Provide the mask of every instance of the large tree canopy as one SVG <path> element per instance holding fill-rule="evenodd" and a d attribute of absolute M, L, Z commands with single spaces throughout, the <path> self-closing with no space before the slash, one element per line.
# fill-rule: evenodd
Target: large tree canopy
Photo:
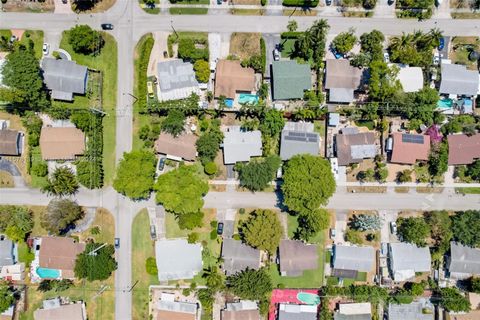
<path fill-rule="evenodd" d="M 36 111 L 42 110 L 50 104 L 47 98 L 46 93 L 40 71 L 39 62 L 36 58 L 33 51 L 21 46 L 7 56 L 6 61 L 2 69 L 3 78 L 2 82 L 12 90 L 2 90 L 0 93 L 0 100 L 11 102 L 17 106 L 25 106 Z"/>
<path fill-rule="evenodd" d="M 261 160 L 255 159 L 246 164 L 241 166 L 239 173 L 240 185 L 252 191 L 264 190 L 275 177 L 277 171 L 281 164 L 281 160 L 278 156 L 274 155 Z"/>
<path fill-rule="evenodd" d="M 71 195 L 77 192 L 79 187 L 78 182 L 75 175 L 69 167 L 64 166 L 56 168 L 52 175 L 48 180 L 47 184 L 41 190 L 51 195 L 62 196 Z"/>
<path fill-rule="evenodd" d="M 32 231 L 34 224 L 32 213 L 27 207 L 6 205 L 4 206 L 0 206 L 0 232 L 4 232 L 10 239 L 17 242 L 21 242 L 25 241 L 26 235 Z"/>
<path fill-rule="evenodd" d="M 242 299 L 253 300 L 261 300 L 265 299 L 266 295 L 272 291 L 273 287 L 271 279 L 269 275 L 265 269 L 255 270 L 247 269 L 243 271 L 231 276 L 227 277 L 227 287 L 232 290 L 235 295 Z"/>
<path fill-rule="evenodd" d="M 99 54 L 101 49 L 105 42 L 100 32 L 93 30 L 90 26 L 86 25 L 77 25 L 68 31 L 68 37 L 69 43 L 72 47 L 75 52 L 83 54 Z"/>
<path fill-rule="evenodd" d="M 320 231 L 328 228 L 330 224 L 330 215 L 328 211 L 324 209 L 317 209 L 315 210 L 302 212 L 298 217 L 298 228 L 296 232 L 295 237 L 303 240 L 308 241 L 313 237 L 317 235 Z"/>
<path fill-rule="evenodd" d="M 166 210 L 179 214 L 197 213 L 203 206 L 203 201 L 202 197 L 208 192 L 208 185 L 206 181 L 200 177 L 195 166 L 188 166 L 182 165 L 177 169 L 167 172 L 159 177 L 155 186 L 157 203 L 162 204 Z"/>
<path fill-rule="evenodd" d="M 75 276 L 80 279 L 87 279 L 88 281 L 105 280 L 109 278 L 111 274 L 117 267 L 117 263 L 113 256 L 115 252 L 113 245 L 107 245 L 99 249 L 93 253 L 93 251 L 104 244 L 98 243 L 88 243 L 84 252 L 78 255 L 74 268 Z"/>
<path fill-rule="evenodd" d="M 155 155 L 151 152 L 142 150 L 143 151 L 133 151 L 129 153 L 125 153 L 123 158 L 120 162 L 117 169 L 116 177 L 113 183 L 113 187 L 120 193 L 127 196 L 132 199 L 139 199 L 148 198 L 153 187 L 154 182 L 156 159 Z"/>
<path fill-rule="evenodd" d="M 290 159 L 285 166 L 282 189 L 284 197 L 284 203 L 290 211 L 300 212 L 318 209 L 322 205 L 326 204 L 335 191 L 336 186 L 330 164 L 328 161 L 320 157 L 304 154 L 306 155 L 298 155 Z"/>
<path fill-rule="evenodd" d="M 253 247 L 261 250 L 265 250 L 270 254 L 274 254 L 279 245 L 283 233 L 283 229 L 277 214 L 273 211 L 269 210 L 257 210 L 241 225 L 241 233 L 246 243 Z"/>
<path fill-rule="evenodd" d="M 453 218 L 453 231 L 454 239 L 465 245 L 473 247 L 480 246 L 480 211 L 469 210 L 464 212 L 458 212 Z"/>
<path fill-rule="evenodd" d="M 349 51 L 353 49 L 353 47 L 357 41 L 357 37 L 355 35 L 355 31 L 352 29 L 347 32 L 343 32 L 337 35 L 333 40 L 331 45 L 333 49 L 339 53 L 344 54 L 348 53 Z"/>
<path fill-rule="evenodd" d="M 15 299 L 13 295 L 13 291 L 12 291 L 10 286 L 7 282 L 1 281 L 0 284 L 0 313 L 2 313 L 6 310 L 14 303 Z"/>
<path fill-rule="evenodd" d="M 466 312 L 470 311 L 471 305 L 469 299 L 464 296 L 457 288 L 440 288 L 439 291 L 440 301 L 440 305 L 448 311 L 457 312 Z"/>
<path fill-rule="evenodd" d="M 66 231 L 68 227 L 72 226 L 74 222 L 82 218 L 84 214 L 80 206 L 76 203 L 68 199 L 54 199 L 50 201 L 50 202 L 45 213 L 42 216 L 41 220 L 41 224 L 49 233 L 58 235 Z"/>
<path fill-rule="evenodd" d="M 407 218 L 400 218 L 397 220 L 398 226 L 398 234 L 402 241 L 409 242 L 421 247 L 426 246 L 426 239 L 430 234 L 430 228 L 423 218 L 423 217 L 411 217 Z"/>

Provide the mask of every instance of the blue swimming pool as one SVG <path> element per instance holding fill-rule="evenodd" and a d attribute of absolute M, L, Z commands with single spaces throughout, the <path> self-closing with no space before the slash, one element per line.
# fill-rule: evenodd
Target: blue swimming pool
<path fill-rule="evenodd" d="M 233 107 L 233 101 L 234 103 L 233 99 L 226 99 L 225 102 L 226 107 L 231 108 Z"/>
<path fill-rule="evenodd" d="M 42 268 L 40 267 L 36 269 L 36 273 L 37 273 L 39 277 L 45 279 L 45 278 L 50 279 L 55 279 L 60 277 L 60 271 L 56 269 Z"/>
<path fill-rule="evenodd" d="M 441 111 L 448 110 L 452 109 L 453 105 L 453 100 L 451 99 L 442 99 L 437 102 L 437 109 L 439 109 Z"/>
<path fill-rule="evenodd" d="M 243 94 L 239 94 L 239 98 L 238 100 L 239 104 L 257 104 L 259 99 L 258 96 L 253 94 L 249 94 L 241 93 Z"/>

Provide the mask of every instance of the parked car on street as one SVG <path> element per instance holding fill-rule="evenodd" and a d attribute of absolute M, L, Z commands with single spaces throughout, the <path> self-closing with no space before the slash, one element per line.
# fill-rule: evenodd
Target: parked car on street
<path fill-rule="evenodd" d="M 438 50 L 443 50 L 445 46 L 445 40 L 442 36 L 442 38 L 440 38 L 439 43 Z"/>
<path fill-rule="evenodd" d="M 217 233 L 218 235 L 222 235 L 223 234 L 224 224 L 223 222 L 219 222 L 217 226 Z"/>
<path fill-rule="evenodd" d="M 391 221 L 393 222 L 390 222 L 390 229 L 392 234 L 396 234 L 397 232 L 397 225 L 395 221 Z"/>
<path fill-rule="evenodd" d="M 114 243 L 115 248 L 118 249 L 120 246 L 120 240 L 119 238 L 115 238 Z"/>
<path fill-rule="evenodd" d="M 113 30 L 114 26 L 113 28 L 113 24 L 107 23 L 103 24 L 101 24 L 101 28 L 104 30 Z"/>
<path fill-rule="evenodd" d="M 333 228 L 331 228 L 330 231 L 330 237 L 331 239 L 335 238 L 336 234 L 336 230 Z"/>

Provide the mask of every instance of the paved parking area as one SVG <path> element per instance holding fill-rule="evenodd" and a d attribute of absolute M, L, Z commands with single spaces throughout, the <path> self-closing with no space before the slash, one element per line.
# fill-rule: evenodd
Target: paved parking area
<path fill-rule="evenodd" d="M 73 14 L 74 13 L 71 8 L 71 1 L 69 0 L 67 0 L 67 3 L 63 3 L 62 0 L 54 0 L 55 8 L 54 13 L 65 14 L 69 14 L 69 13 Z"/>

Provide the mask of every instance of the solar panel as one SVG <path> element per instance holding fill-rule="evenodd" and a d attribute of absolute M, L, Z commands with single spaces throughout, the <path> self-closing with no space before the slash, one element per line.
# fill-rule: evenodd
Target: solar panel
<path fill-rule="evenodd" d="M 317 135 L 312 133 L 307 133 L 307 135 L 306 133 L 307 137 L 312 138 L 317 138 Z"/>
<path fill-rule="evenodd" d="M 304 137 L 305 135 L 304 133 L 300 132 L 289 132 L 289 136 L 300 137 Z"/>
<path fill-rule="evenodd" d="M 289 136 L 285 137 L 285 140 L 298 141 L 306 141 L 306 138 L 304 137 L 296 137 Z"/>
<path fill-rule="evenodd" d="M 410 143 L 423 144 L 424 142 L 424 136 L 422 135 L 402 134 L 402 142 L 405 143 Z"/>

